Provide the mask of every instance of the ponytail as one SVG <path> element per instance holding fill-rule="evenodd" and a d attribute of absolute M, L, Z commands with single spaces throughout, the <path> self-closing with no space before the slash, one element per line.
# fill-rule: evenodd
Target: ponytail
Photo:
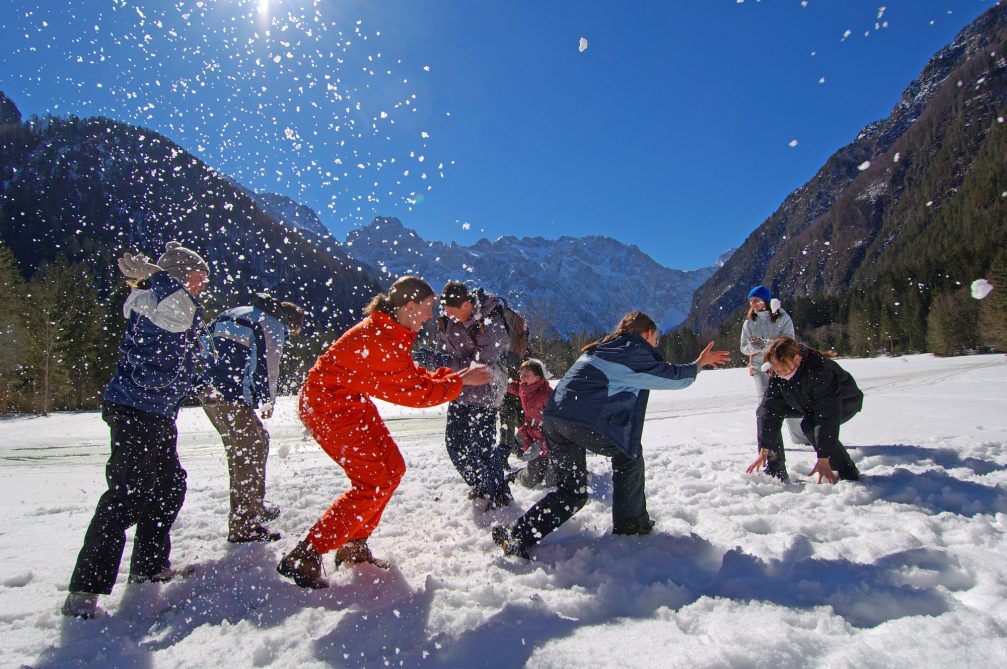
<path fill-rule="evenodd" d="M 585 345 L 580 351 L 587 352 L 592 350 L 603 344 L 610 342 L 621 336 L 633 333 L 641 335 L 647 332 L 653 331 L 657 332 L 657 325 L 648 315 L 641 311 L 632 311 L 624 316 L 617 325 L 613 332 L 594 342 Z"/>

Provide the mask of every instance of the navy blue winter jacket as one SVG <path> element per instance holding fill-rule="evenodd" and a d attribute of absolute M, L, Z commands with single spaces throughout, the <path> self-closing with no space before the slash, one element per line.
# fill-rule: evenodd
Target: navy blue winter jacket
<path fill-rule="evenodd" d="M 585 353 L 577 360 L 557 386 L 544 412 L 545 419 L 556 418 L 587 426 L 599 433 L 632 458 L 637 458 L 641 450 L 641 438 L 650 389 L 680 389 L 691 385 L 699 372 L 696 364 L 675 365 L 666 362 L 654 347 L 636 333 L 620 336 Z"/>
<path fill-rule="evenodd" d="M 106 387 L 103 400 L 127 406 L 146 412 L 174 419 L 183 400 L 190 395 L 196 382 L 195 359 L 199 351 L 198 331 L 203 327 L 201 306 L 188 292 L 180 281 L 165 272 L 159 272 L 150 277 L 150 289 L 133 289 L 124 303 L 123 314 L 128 320 L 124 343 L 120 350 L 123 354 L 114 376 Z"/>
<path fill-rule="evenodd" d="M 289 335 L 288 330 L 279 319 L 256 306 L 243 306 L 221 312 L 209 327 L 210 345 L 206 347 L 208 351 L 208 377 L 213 386 L 230 402 L 242 402 L 254 408 L 275 402 L 282 349 Z"/>

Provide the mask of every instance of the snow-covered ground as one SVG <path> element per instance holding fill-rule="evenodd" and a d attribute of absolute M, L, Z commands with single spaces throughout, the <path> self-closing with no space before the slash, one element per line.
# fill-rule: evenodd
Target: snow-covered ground
<path fill-rule="evenodd" d="M 743 473 L 754 456 L 754 397 L 745 370 L 705 371 L 691 389 L 653 393 L 644 438 L 650 513 L 659 521 L 653 536 L 612 537 L 608 460 L 590 457 L 592 499 L 580 514 L 538 548 L 533 563 L 504 557 L 489 539 L 490 526 L 517 517 L 541 492 L 516 488 L 516 507 L 486 514 L 474 507 L 443 449 L 443 411 L 411 411 L 382 406 L 410 468 L 371 543 L 376 553 L 395 563 L 388 572 L 369 566 L 331 571 L 328 591 L 304 591 L 278 576 L 274 565 L 346 486 L 342 472 L 303 434 L 289 397 L 268 424 L 274 442 L 268 471 L 270 499 L 284 509 L 275 526 L 285 534 L 278 544 L 233 546 L 226 543 L 227 476 L 222 446 L 200 409 L 181 412 L 179 450 L 188 474 L 188 497 L 173 531 L 174 563 L 196 565 L 194 577 L 165 585 L 119 585 L 100 602 L 109 615 L 90 621 L 67 620 L 57 612 L 93 506 L 102 490 L 108 436 L 97 412 L 0 420 L 0 666 L 7 667 L 545 667 L 1007 667 L 1007 357 L 913 357 L 842 361 L 866 391 L 865 410 L 841 430 L 864 477 L 860 484 L 816 485 L 804 477 L 814 457 L 808 448 L 790 450 L 791 485 Z"/>

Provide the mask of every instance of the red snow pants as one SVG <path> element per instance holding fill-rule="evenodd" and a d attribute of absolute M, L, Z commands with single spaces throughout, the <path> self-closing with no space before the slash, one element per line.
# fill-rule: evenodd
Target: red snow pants
<path fill-rule="evenodd" d="M 302 393 L 300 404 L 300 418 L 324 451 L 343 468 L 351 484 L 351 489 L 341 495 L 308 531 L 307 540 L 316 551 L 323 554 L 336 549 L 351 540 L 366 539 L 377 527 L 383 512 L 406 470 L 405 462 L 373 403 L 361 394 L 350 394 L 340 404 L 338 412 L 313 411 Z"/>

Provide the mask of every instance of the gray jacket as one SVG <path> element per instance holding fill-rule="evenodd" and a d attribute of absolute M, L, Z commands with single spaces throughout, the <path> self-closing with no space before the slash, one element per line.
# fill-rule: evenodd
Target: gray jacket
<path fill-rule="evenodd" d="M 764 360 L 764 354 L 774 339 L 783 336 L 795 338 L 795 330 L 791 317 L 781 308 L 776 322 L 771 321 L 769 310 L 757 312 L 755 321 L 745 318 L 740 339 L 740 351 L 747 356 L 752 356 L 752 366 L 758 370 Z"/>
<path fill-rule="evenodd" d="M 492 380 L 484 386 L 464 386 L 457 402 L 464 405 L 494 408 L 500 406 L 507 383 L 506 373 L 503 368 L 503 358 L 509 349 L 510 339 L 501 314 L 493 312 L 501 302 L 496 296 L 489 296 L 480 304 L 476 304 L 469 319 L 463 323 L 446 316 L 439 320 L 438 339 L 442 348 L 450 357 L 449 367 L 456 371 L 469 367 L 472 362 L 489 365 L 494 374 Z"/>

